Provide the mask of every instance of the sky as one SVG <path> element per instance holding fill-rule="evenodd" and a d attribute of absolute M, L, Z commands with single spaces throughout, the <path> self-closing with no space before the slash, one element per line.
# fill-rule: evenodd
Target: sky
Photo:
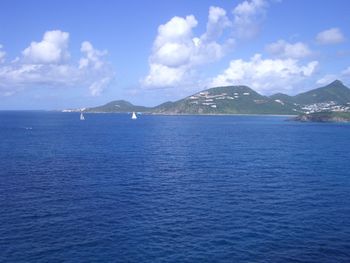
<path fill-rule="evenodd" d="M 85 1 L 51 0 L 2 0 L 0 6 L 0 110 L 17 110 L 81 108 L 100 105 L 113 100 L 123 99 L 139 105 L 152 106 L 168 101 L 173 101 L 210 87 L 233 85 L 247 85 L 263 95 L 269 95 L 280 92 L 292 95 L 326 85 L 336 79 L 340 79 L 346 85 L 350 86 L 350 17 L 348 13 L 350 6 L 349 0 L 306 1 L 302 0 L 166 0 L 143 1 L 139 0 L 93 0 Z"/>

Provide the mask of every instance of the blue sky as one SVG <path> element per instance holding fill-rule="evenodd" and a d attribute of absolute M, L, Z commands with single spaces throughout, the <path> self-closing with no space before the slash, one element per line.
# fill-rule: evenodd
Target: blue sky
<path fill-rule="evenodd" d="M 152 106 L 170 100 L 175 100 L 209 87 L 224 85 L 247 85 L 261 93 L 269 95 L 278 92 L 293 94 L 325 85 L 335 79 L 341 79 L 345 84 L 350 85 L 350 17 L 347 12 L 350 4 L 346 0 L 320 1 L 287 0 L 193 1 L 178 0 L 174 1 L 111 1 L 44 1 L 40 0 L 32 1 L 5 0 L 0 3 L 0 109 L 58 109 L 99 105 L 115 99 L 125 99 L 137 104 Z"/>

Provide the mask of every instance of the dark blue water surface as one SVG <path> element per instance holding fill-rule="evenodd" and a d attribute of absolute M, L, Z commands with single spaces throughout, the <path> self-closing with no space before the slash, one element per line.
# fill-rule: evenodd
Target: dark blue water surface
<path fill-rule="evenodd" d="M 79 121 L 79 113 L 23 112 L 0 112 L 0 261 L 7 262 L 350 262 L 350 124 L 322 124 L 285 121 L 286 117 L 232 116 L 141 116 L 133 122 L 129 115 L 107 114 L 86 114 L 86 121 Z"/>

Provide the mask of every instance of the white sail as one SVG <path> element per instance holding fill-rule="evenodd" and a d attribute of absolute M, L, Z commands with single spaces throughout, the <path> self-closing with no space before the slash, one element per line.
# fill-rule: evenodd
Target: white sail
<path fill-rule="evenodd" d="M 80 120 L 85 120 L 85 118 L 82 112 L 80 115 Z"/>
<path fill-rule="evenodd" d="M 135 120 L 136 119 L 137 119 L 136 113 L 134 112 L 133 111 L 131 119 Z"/>

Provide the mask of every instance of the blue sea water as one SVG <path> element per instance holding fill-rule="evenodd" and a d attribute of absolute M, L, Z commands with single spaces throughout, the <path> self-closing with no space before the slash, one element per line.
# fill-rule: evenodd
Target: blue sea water
<path fill-rule="evenodd" d="M 350 262 L 350 124 L 302 123 L 286 121 L 286 117 L 237 116 L 155 116 L 141 115 L 133 122 L 127 114 L 85 114 L 86 120 L 80 122 L 78 113 L 32 112 L 0 112 L 0 262 Z"/>

